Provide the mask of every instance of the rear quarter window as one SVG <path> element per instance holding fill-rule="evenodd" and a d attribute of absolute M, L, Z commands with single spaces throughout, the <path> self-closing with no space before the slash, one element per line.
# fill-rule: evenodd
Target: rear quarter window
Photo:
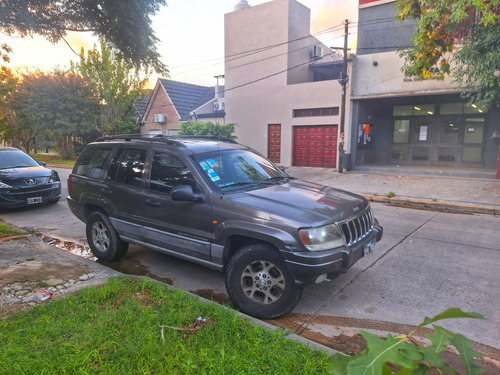
<path fill-rule="evenodd" d="M 89 147 L 84 150 L 78 160 L 75 166 L 74 171 L 75 174 L 92 178 L 99 178 L 102 173 L 104 164 L 107 158 L 110 154 L 112 150 L 112 146 L 107 147 Z"/>

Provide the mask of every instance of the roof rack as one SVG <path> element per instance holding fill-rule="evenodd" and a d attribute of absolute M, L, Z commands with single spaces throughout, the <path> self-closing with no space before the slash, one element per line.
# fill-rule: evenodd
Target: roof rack
<path fill-rule="evenodd" d="M 182 140 L 197 140 L 206 140 L 221 141 L 233 143 L 238 143 L 235 141 L 230 139 L 217 136 L 209 135 L 182 135 L 166 136 L 161 134 L 153 136 L 137 134 L 123 134 L 119 135 L 111 135 L 100 137 L 95 142 L 102 142 L 116 140 L 135 141 L 156 142 L 160 142 L 172 144 L 183 145 Z"/>

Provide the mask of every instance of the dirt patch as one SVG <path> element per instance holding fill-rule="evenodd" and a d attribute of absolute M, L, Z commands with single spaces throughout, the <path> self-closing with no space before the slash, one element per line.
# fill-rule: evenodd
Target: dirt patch
<path fill-rule="evenodd" d="M 231 301 L 227 295 L 223 293 L 217 293 L 212 290 L 208 289 L 200 289 L 193 291 L 189 291 L 192 293 L 202 297 L 206 299 L 214 301 L 220 304 L 231 305 Z"/>
<path fill-rule="evenodd" d="M 0 269 L 0 286 L 3 286 L 17 282 L 25 283 L 26 282 L 40 283 L 42 288 L 44 283 L 49 280 L 55 278 L 67 280 L 72 279 L 76 279 L 88 272 L 88 268 L 84 265 L 76 266 L 73 263 L 69 268 L 67 264 L 60 263 L 36 262 L 28 262 L 28 263 Z"/>

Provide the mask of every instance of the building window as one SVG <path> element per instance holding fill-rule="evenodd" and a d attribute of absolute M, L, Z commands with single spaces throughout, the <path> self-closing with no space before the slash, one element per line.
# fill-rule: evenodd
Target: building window
<path fill-rule="evenodd" d="M 411 105 L 393 106 L 393 116 L 430 116 L 435 114 L 435 104 L 420 104 L 418 105 Z"/>
<path fill-rule="evenodd" d="M 329 107 L 327 108 L 319 108 L 301 109 L 297 109 L 293 110 L 293 117 L 309 117 L 330 116 L 335 116 L 339 114 L 339 107 Z"/>
<path fill-rule="evenodd" d="M 443 103 L 440 107 L 440 115 L 455 114 L 473 114 L 484 113 L 478 106 L 474 104 L 464 103 Z"/>

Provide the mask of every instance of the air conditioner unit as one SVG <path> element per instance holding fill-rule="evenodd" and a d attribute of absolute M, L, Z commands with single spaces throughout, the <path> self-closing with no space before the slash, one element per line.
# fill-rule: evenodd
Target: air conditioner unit
<path fill-rule="evenodd" d="M 154 122 L 157 123 L 166 123 L 166 114 L 154 114 Z"/>
<path fill-rule="evenodd" d="M 319 46 L 313 46 L 313 47 L 311 51 L 311 58 L 315 59 L 319 59 L 322 58 L 322 48 Z"/>
<path fill-rule="evenodd" d="M 214 101 L 213 106 L 215 112 L 224 111 L 224 110 L 225 109 L 224 102 L 215 102 Z"/>

